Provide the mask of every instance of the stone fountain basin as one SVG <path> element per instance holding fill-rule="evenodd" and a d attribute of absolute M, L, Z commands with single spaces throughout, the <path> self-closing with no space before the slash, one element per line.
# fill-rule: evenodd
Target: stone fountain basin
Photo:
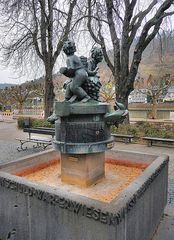
<path fill-rule="evenodd" d="M 40 239 L 51 240 L 138 240 L 150 240 L 152 237 L 163 213 L 167 200 L 168 164 L 168 156 L 164 155 L 159 156 L 139 153 L 138 152 L 110 151 L 106 151 L 106 159 L 111 162 L 117 160 L 125 162 L 130 165 L 142 165 L 146 167 L 143 173 L 139 176 L 125 189 L 115 198 L 111 202 L 107 203 L 99 201 L 61 189 L 31 182 L 14 174 L 20 172 L 35 171 L 38 167 L 45 167 L 59 160 L 59 154 L 53 150 L 49 150 L 38 154 L 31 155 L 27 157 L 19 159 L 11 163 L 0 165 L 0 238 L 5 238 L 10 230 L 15 230 L 15 239 L 22 240 L 36 240 Z"/>

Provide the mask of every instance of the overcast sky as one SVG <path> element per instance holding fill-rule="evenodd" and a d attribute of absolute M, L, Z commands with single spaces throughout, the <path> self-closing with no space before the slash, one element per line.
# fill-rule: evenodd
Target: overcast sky
<path fill-rule="evenodd" d="M 29 65 L 26 73 L 22 73 L 20 74 L 16 72 L 15 73 L 15 69 L 8 67 L 10 66 L 6 67 L 2 66 L 0 62 L 0 83 L 9 83 L 20 84 L 24 82 L 39 78 L 40 77 L 44 75 L 44 69 L 42 68 L 39 70 L 36 66 L 36 69 L 32 69 L 31 68 Z M 89 57 L 90 53 L 91 45 L 84 42 L 83 44 L 81 43 L 77 50 L 76 54 L 80 56 L 82 55 L 88 57 Z M 65 54 L 61 54 L 57 60 L 55 65 L 54 72 L 54 73 L 59 71 L 60 67 L 65 65 L 66 58 Z M 31 69 L 31 71 L 29 70 Z"/>
<path fill-rule="evenodd" d="M 27 81 L 27 77 L 26 76 L 22 76 L 21 78 L 16 74 L 14 73 L 12 69 L 8 68 L 4 69 L 4 67 L 1 67 L 0 70 L 0 83 L 10 83 L 19 84 L 23 82 Z"/>

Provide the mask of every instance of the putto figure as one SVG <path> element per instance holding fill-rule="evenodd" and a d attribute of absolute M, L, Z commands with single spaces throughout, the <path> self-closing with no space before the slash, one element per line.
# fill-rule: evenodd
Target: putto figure
<path fill-rule="evenodd" d="M 93 49 L 92 47 L 91 53 L 91 57 L 88 62 L 88 69 L 91 71 L 96 71 L 96 73 L 98 69 L 97 67 L 98 63 L 102 62 L 103 58 L 103 53 L 101 48 L 94 47 Z"/>
<path fill-rule="evenodd" d="M 91 56 L 89 60 L 88 59 L 87 64 L 88 80 L 84 83 L 83 87 L 88 94 L 91 98 L 92 99 L 99 101 L 99 92 L 102 85 L 101 84 L 99 75 L 97 74 L 98 72 L 98 66 L 97 68 L 98 63 L 102 62 L 103 58 L 103 53 L 101 48 L 98 48 L 96 47 L 91 50 Z"/>
<path fill-rule="evenodd" d="M 102 103 L 99 103 L 99 93 L 101 85 L 100 78 L 97 73 L 98 73 L 98 69 L 97 65 L 103 60 L 103 54 L 101 48 L 94 47 L 91 51 L 91 55 L 90 60 L 83 56 L 79 57 L 75 55 L 76 49 L 75 43 L 72 41 L 66 41 L 63 46 L 63 50 L 67 57 L 67 67 L 60 68 L 60 73 L 64 74 L 65 76 L 69 78 L 68 81 L 65 82 L 64 87 L 66 89 L 65 96 L 65 100 L 71 104 L 65 104 L 61 102 L 56 102 L 57 106 L 59 105 L 60 109 L 57 111 L 64 111 L 66 107 L 70 110 L 72 106 L 71 103 L 74 103 L 74 107 L 78 106 L 78 102 L 87 103 L 90 99 L 96 106 L 102 106 Z M 114 125 L 118 126 L 118 124 L 123 122 L 126 117 L 128 113 L 123 104 L 116 102 L 115 111 L 113 112 L 107 112 L 104 116 L 104 120 L 105 124 L 109 126 Z M 58 113 L 57 116 L 55 111 L 48 119 L 49 122 L 54 123 L 59 117 Z M 91 104 L 84 104 L 84 108 L 88 108 Z M 70 112 L 65 113 L 70 115 Z"/>
<path fill-rule="evenodd" d="M 73 102 L 77 99 L 79 101 L 83 102 L 87 102 L 90 98 L 90 97 L 87 93 L 82 87 L 82 85 L 86 82 L 88 78 L 88 74 L 82 63 L 80 58 L 74 54 L 76 51 L 76 47 L 74 42 L 72 41 L 66 41 L 63 46 L 63 50 L 66 55 L 67 55 L 67 59 L 66 64 L 67 62 L 67 67 L 64 67 L 60 68 L 60 73 L 61 73 L 70 78 L 71 78 L 71 80 L 69 84 L 67 84 L 66 88 L 65 99 L 66 101 Z"/>

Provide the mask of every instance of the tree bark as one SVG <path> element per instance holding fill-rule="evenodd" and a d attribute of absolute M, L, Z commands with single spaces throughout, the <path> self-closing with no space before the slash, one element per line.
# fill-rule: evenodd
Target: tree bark
<path fill-rule="evenodd" d="M 19 114 L 23 114 L 23 102 L 19 102 Z"/>
<path fill-rule="evenodd" d="M 154 97 L 152 99 L 152 119 L 157 119 L 157 99 L 158 98 Z"/>
<path fill-rule="evenodd" d="M 54 88 L 52 74 L 53 69 L 50 65 L 46 65 L 45 68 L 46 75 L 45 76 L 45 87 L 44 104 L 45 113 L 44 117 L 47 118 L 53 113 L 53 105 L 55 96 L 54 92 Z"/>

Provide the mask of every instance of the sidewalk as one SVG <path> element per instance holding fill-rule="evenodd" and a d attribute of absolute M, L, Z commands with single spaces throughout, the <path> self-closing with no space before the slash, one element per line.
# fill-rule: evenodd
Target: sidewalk
<path fill-rule="evenodd" d="M 16 121 L 14 122 L 0 122 L 0 164 L 2 163 L 14 161 L 17 159 L 22 157 L 28 155 L 41 151 L 41 149 L 31 147 L 34 145 L 31 143 L 27 143 L 28 148 L 27 151 L 22 151 L 18 152 L 17 149 L 20 145 L 19 141 L 16 140 L 16 138 L 24 138 L 28 137 L 28 134 L 23 132 L 22 130 L 17 129 L 17 126 Z"/>
<path fill-rule="evenodd" d="M 168 203 L 165 209 L 164 215 L 158 228 L 152 240 L 174 240 L 174 147 L 155 147 L 157 146 L 149 147 L 145 146 L 147 145 L 133 144 L 127 144 L 116 142 L 113 148 L 119 150 L 132 151 L 136 151 L 138 152 L 154 154 L 154 155 L 165 154 L 169 155 L 170 159 L 169 166 L 169 178 L 168 199 Z M 2 163 L 14 161 L 19 158 L 30 154 L 35 153 L 40 151 L 40 149 L 33 149 L 32 147 L 25 151 L 18 152 L 16 149 L 19 145 L 19 142 L 15 140 L 15 138 L 26 137 L 26 133 L 21 130 L 17 130 L 16 123 L 10 123 L 0 122 L 0 164 Z"/>

